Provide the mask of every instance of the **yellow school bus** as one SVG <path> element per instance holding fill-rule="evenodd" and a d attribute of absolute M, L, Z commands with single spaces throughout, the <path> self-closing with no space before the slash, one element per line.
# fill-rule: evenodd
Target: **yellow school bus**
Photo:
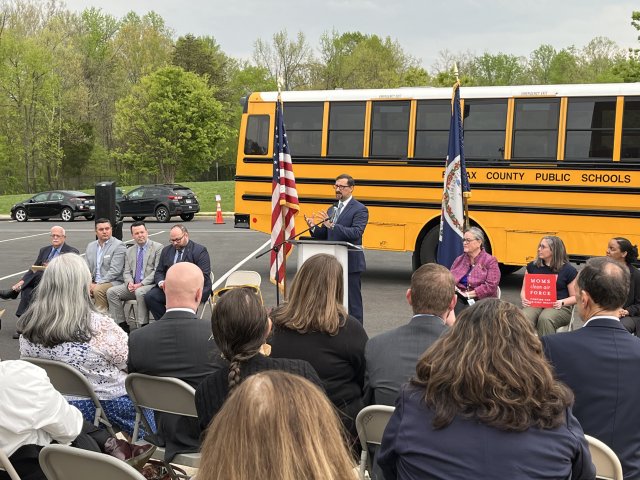
<path fill-rule="evenodd" d="M 596 84 L 493 87 L 461 87 L 466 165 L 472 193 L 469 203 L 470 222 L 485 231 L 488 250 L 499 259 L 505 271 L 513 271 L 534 258 L 540 237 L 553 234 L 562 238 L 573 261 L 582 262 L 586 257 L 604 254 L 609 238 L 622 235 L 637 243 L 640 237 L 640 84 Z M 348 172 L 357 181 L 353 196 L 368 206 L 370 218 L 363 240 L 365 249 L 413 251 L 413 267 L 435 260 L 451 108 L 451 88 L 418 88 L 282 92 L 284 115 L 302 212 L 308 216 L 334 203 L 334 177 Z M 239 137 L 235 198 L 235 226 L 270 233 L 271 190 L 274 118 L 277 92 L 253 93 L 245 99 Z M 298 232 L 307 227 L 300 214 L 296 226 Z"/>

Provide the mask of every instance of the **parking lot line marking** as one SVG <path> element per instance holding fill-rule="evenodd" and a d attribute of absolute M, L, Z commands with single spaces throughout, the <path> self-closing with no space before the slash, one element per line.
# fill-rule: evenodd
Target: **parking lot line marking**
<path fill-rule="evenodd" d="M 26 236 L 13 238 L 2 240 L 0 240 L 0 243 L 4 243 L 5 242 L 19 240 L 34 237 L 46 235 L 50 235 L 49 234 L 48 230 L 47 232 L 43 233 Z"/>
<path fill-rule="evenodd" d="M 24 270 L 26 271 L 19 272 L 9 275 L 5 276 L 0 278 L 0 281 L 16 276 L 25 274 L 28 270 Z"/>

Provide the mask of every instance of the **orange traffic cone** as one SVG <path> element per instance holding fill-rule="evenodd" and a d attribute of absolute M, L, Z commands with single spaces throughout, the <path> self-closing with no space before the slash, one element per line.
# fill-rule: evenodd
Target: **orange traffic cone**
<path fill-rule="evenodd" d="M 221 199 L 220 195 L 216 195 L 216 216 L 214 224 L 223 224 L 225 223 L 223 219 L 221 208 Z"/>

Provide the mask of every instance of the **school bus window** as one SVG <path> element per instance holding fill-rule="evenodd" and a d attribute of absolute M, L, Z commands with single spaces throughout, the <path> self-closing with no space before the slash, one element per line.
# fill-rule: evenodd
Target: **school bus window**
<path fill-rule="evenodd" d="M 448 137 L 451 115 L 451 104 L 450 100 L 436 100 L 432 101 L 418 101 L 417 104 L 415 146 L 414 158 L 438 159 L 442 159 L 446 158 L 448 146 Z"/>
<path fill-rule="evenodd" d="M 362 157 L 363 152 L 365 116 L 366 106 L 364 102 L 337 102 L 330 105 L 328 133 L 328 155 L 337 156 Z"/>
<path fill-rule="evenodd" d="M 502 159 L 504 155 L 504 145 L 507 111 L 507 100 L 465 100 L 464 115 L 464 147 L 465 157 L 469 159 Z"/>
<path fill-rule="evenodd" d="M 515 104 L 512 159 L 557 159 L 558 122 L 559 118 L 559 99 L 516 99 Z"/>
<path fill-rule="evenodd" d="M 640 158 L 640 97 L 626 97 L 625 101 L 623 119 L 623 124 L 621 148 L 621 161 Z"/>
<path fill-rule="evenodd" d="M 372 111 L 371 142 L 370 156 L 375 157 L 385 157 L 383 156 L 406 158 L 407 154 L 408 134 L 410 107 L 410 101 L 382 101 L 373 103 Z"/>
<path fill-rule="evenodd" d="M 614 97 L 608 98 L 569 98 L 567 112 L 567 127 L 565 149 L 565 160 L 585 160 L 589 158 L 596 159 L 612 160 L 616 109 L 616 101 Z"/>
<path fill-rule="evenodd" d="M 285 125 L 291 153 L 294 158 L 298 156 L 320 156 L 321 152 L 322 141 L 323 103 L 284 103 L 284 110 Z"/>
<path fill-rule="evenodd" d="M 245 155 L 266 155 L 268 151 L 268 145 L 270 129 L 269 115 L 249 115 L 246 128 L 244 152 Z"/>

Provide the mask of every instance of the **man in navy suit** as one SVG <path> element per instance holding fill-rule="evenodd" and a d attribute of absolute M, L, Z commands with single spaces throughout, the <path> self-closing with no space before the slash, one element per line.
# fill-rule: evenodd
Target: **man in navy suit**
<path fill-rule="evenodd" d="M 355 245 L 362 245 L 362 237 L 368 222 L 368 209 L 352 196 L 355 186 L 355 182 L 353 178 L 345 173 L 336 178 L 334 187 L 337 203 L 326 212 L 320 212 L 319 217 L 323 224 L 311 229 L 312 238 L 334 241 L 342 241 L 349 242 Z M 363 312 L 360 275 L 366 268 L 365 257 L 362 250 L 349 250 L 348 255 L 348 306 L 349 314 L 363 323 Z M 309 226 L 314 227 L 313 219 L 306 219 Z"/>
<path fill-rule="evenodd" d="M 630 334 L 620 322 L 617 313 L 626 300 L 629 289 L 630 275 L 627 267 L 605 257 L 590 259 L 577 277 L 576 307 L 583 319 L 588 319 L 583 328 L 576 331 L 550 335 L 541 338 L 546 356 L 554 367 L 558 378 L 572 389 L 575 395 L 574 414 L 582 426 L 585 434 L 591 435 L 608 445 L 616 454 L 621 462 L 625 479 L 640 479 L 640 383 L 637 378 L 640 361 L 640 338 Z"/>
<path fill-rule="evenodd" d="M 170 245 L 165 246 L 160 255 L 159 263 L 156 269 L 154 280 L 155 286 L 145 294 L 144 299 L 146 304 L 154 319 L 159 320 L 165 313 L 166 309 L 165 305 L 166 301 L 164 290 L 165 277 L 169 268 L 176 263 L 183 262 L 193 263 L 201 269 L 204 277 L 202 297 L 203 301 L 208 301 L 212 290 L 210 257 L 205 247 L 190 240 L 188 230 L 182 224 L 175 224 L 170 231 Z"/>
<path fill-rule="evenodd" d="M 21 295 L 20 302 L 15 315 L 19 317 L 26 311 L 31 301 L 33 291 L 40 282 L 42 275 L 42 271 L 32 271 L 30 268 L 23 276 L 20 281 L 13 285 L 11 289 L 7 290 L 0 290 L 0 298 L 9 299 L 14 299 Z M 32 265 L 46 267 L 49 261 L 59 254 L 70 253 L 78 254 L 79 250 L 65 243 L 66 237 L 66 233 L 63 227 L 59 226 L 53 226 L 50 231 L 51 244 L 41 248 L 36 259 Z M 15 339 L 19 338 L 19 333 L 14 334 Z"/>

